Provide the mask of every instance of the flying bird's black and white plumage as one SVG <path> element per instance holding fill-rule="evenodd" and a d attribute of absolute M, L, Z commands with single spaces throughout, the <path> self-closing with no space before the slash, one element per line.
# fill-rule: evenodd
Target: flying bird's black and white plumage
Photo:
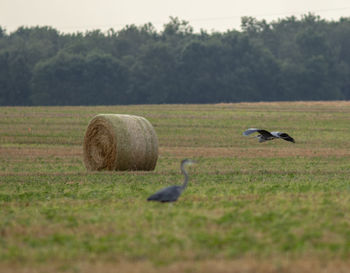
<path fill-rule="evenodd" d="M 181 163 L 181 171 L 184 176 L 184 182 L 182 186 L 175 185 L 164 188 L 158 191 L 154 194 L 149 197 L 148 197 L 147 201 L 169 202 L 175 202 L 181 194 L 184 189 L 186 188 L 188 181 L 188 174 L 185 169 L 184 167 L 187 165 L 191 165 L 195 163 L 197 163 L 196 162 L 190 159 L 183 159 Z"/>
<path fill-rule="evenodd" d="M 261 129 L 254 128 L 250 128 L 244 132 L 243 133 L 244 136 L 248 136 L 253 133 L 257 132 L 260 134 L 256 136 L 259 140 L 259 142 L 264 142 L 270 140 L 272 140 L 278 138 L 291 142 L 295 143 L 295 140 L 290 136 L 286 133 L 280 132 L 271 132 Z"/>

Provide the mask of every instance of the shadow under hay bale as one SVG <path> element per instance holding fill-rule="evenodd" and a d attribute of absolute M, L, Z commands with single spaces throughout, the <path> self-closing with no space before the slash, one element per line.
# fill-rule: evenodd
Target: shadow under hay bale
<path fill-rule="evenodd" d="M 84 164 L 88 170 L 144 170 L 149 171 L 154 170 L 158 157 L 158 139 L 155 130 L 149 121 L 143 117 L 131 115 L 111 114 L 99 114 L 90 121 L 85 134 L 83 148 Z"/>

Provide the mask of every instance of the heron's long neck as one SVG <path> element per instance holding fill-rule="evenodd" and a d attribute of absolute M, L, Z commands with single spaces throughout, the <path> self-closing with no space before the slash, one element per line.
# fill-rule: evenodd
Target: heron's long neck
<path fill-rule="evenodd" d="M 184 168 L 183 164 L 182 166 L 181 164 L 181 172 L 183 173 L 184 177 L 184 182 L 182 186 L 182 189 L 185 189 L 187 185 L 188 181 L 188 174 Z"/>

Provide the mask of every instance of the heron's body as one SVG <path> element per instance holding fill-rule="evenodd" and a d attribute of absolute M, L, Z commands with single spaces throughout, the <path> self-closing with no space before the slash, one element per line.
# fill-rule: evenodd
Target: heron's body
<path fill-rule="evenodd" d="M 170 202 L 174 202 L 178 199 L 182 192 L 186 187 L 188 182 L 188 175 L 185 169 L 184 168 L 185 165 L 190 164 L 188 165 L 195 163 L 195 162 L 189 159 L 186 159 L 181 162 L 181 172 L 183 173 L 184 177 L 184 181 L 183 185 L 179 186 L 180 185 L 175 185 L 164 188 L 158 191 L 149 197 L 148 197 L 147 201 Z"/>
<path fill-rule="evenodd" d="M 259 140 L 259 142 L 263 142 L 271 140 L 278 138 L 291 142 L 295 143 L 295 140 L 290 136 L 286 133 L 280 132 L 270 132 L 266 130 L 254 128 L 251 128 L 242 133 L 244 134 L 243 135 L 247 136 L 253 133 L 257 132 L 260 134 L 256 136 Z"/>
<path fill-rule="evenodd" d="M 150 196 L 147 200 L 150 201 L 169 202 L 175 202 L 181 194 L 183 190 L 182 186 L 173 185 L 162 189 L 158 191 L 154 194 Z"/>

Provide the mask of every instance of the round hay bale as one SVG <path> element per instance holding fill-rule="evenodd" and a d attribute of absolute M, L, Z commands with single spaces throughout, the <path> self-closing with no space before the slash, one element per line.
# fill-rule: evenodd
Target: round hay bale
<path fill-rule="evenodd" d="M 83 148 L 84 164 L 88 170 L 145 170 L 147 171 L 154 170 L 158 157 L 158 139 L 155 130 L 148 120 L 140 116 L 116 114 L 99 114 L 90 121 L 85 134 Z"/>

